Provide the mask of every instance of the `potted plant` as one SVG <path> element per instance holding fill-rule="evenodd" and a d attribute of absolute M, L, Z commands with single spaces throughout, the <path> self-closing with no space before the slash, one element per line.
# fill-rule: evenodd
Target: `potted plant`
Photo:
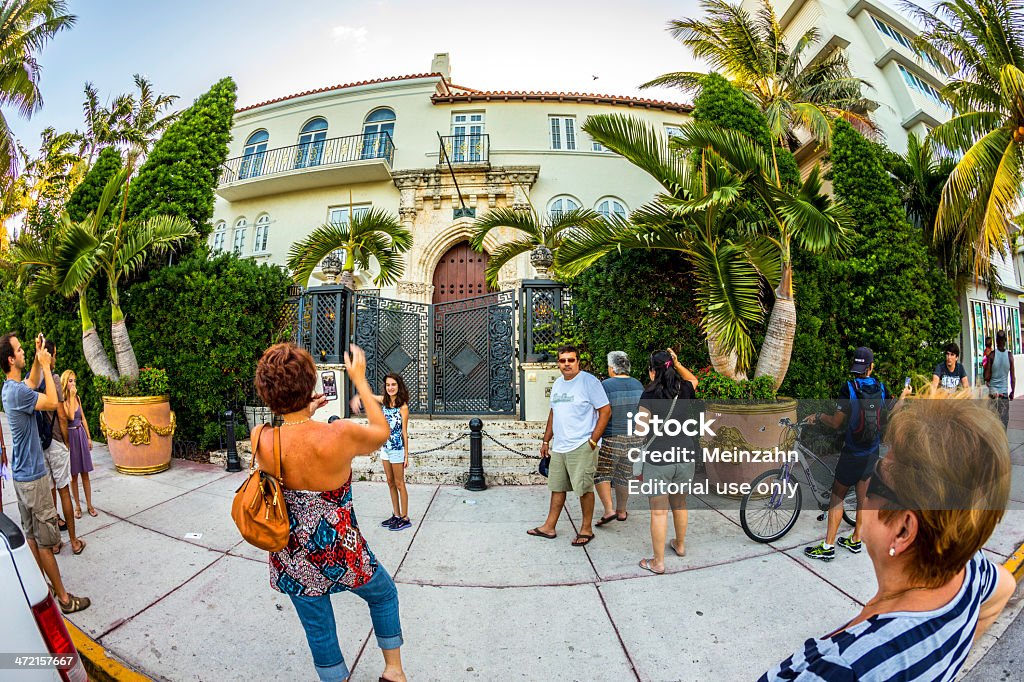
<path fill-rule="evenodd" d="M 778 423 L 784 416 L 797 421 L 797 400 L 778 397 L 773 377 L 764 375 L 751 380 L 733 380 L 708 367 L 696 372 L 699 381 L 695 396 L 705 403 L 704 410 L 708 417 L 715 420 L 715 438 L 701 438 L 701 446 L 709 450 L 734 451 L 771 450 L 782 445 L 783 428 Z M 765 471 L 779 467 L 778 463 L 705 461 L 707 475 L 711 485 L 748 483 Z"/>
<path fill-rule="evenodd" d="M 177 243 L 198 236 L 196 229 L 186 218 L 160 215 L 142 219 L 127 216 L 127 190 L 131 171 L 129 167 L 118 170 L 105 182 L 97 207 L 82 220 L 73 220 L 65 211 L 60 222 L 42 242 L 26 240 L 11 247 L 11 260 L 17 266 L 19 281 L 26 283 L 25 296 L 29 304 L 38 305 L 51 293 L 78 299 L 84 356 L 104 397 L 104 411 L 101 417 L 102 432 L 108 437 L 113 462 L 121 473 L 144 474 L 155 473 L 168 468 L 175 421 L 169 405 L 167 375 L 161 370 L 148 369 L 144 376 L 140 371 L 120 302 L 119 283 L 143 266 L 149 256 L 165 254 Z M 99 274 L 105 278 L 111 313 L 111 335 L 116 368 L 103 345 L 90 313 L 86 291 Z"/>
<path fill-rule="evenodd" d="M 140 369 L 137 379 L 123 376 L 115 382 L 104 376 L 95 377 L 95 387 L 103 395 L 104 409 L 100 416 L 100 427 L 105 437 L 113 460 L 118 471 L 125 474 L 142 475 L 161 472 L 169 468 L 173 447 L 173 436 L 176 429 L 176 417 L 170 406 L 168 375 L 164 370 L 145 367 Z"/>

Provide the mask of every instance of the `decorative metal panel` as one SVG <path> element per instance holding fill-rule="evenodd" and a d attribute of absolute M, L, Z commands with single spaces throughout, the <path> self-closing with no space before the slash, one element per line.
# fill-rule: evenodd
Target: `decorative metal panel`
<path fill-rule="evenodd" d="M 426 304 L 383 298 L 376 295 L 365 295 L 355 292 L 355 343 L 363 349 L 367 356 L 367 378 L 374 391 L 383 392 L 383 380 L 387 373 L 394 372 L 401 375 L 410 392 L 410 411 L 418 413 L 429 412 L 429 320 L 430 306 Z"/>
<path fill-rule="evenodd" d="M 461 300 L 435 304 L 433 316 L 433 412 L 452 414 L 513 413 L 515 408 L 515 395 L 512 367 L 514 349 L 513 338 L 513 313 L 516 295 L 511 290 Z"/>

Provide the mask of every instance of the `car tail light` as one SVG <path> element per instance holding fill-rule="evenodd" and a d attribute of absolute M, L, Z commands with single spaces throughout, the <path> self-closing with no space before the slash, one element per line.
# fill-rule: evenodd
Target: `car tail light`
<path fill-rule="evenodd" d="M 61 679 L 67 682 L 88 682 L 88 676 L 64 622 L 63 617 L 52 595 L 48 594 L 45 600 L 34 606 L 32 610 L 41 634 L 51 654 L 55 656 L 72 656 L 72 664 L 58 669 Z"/>

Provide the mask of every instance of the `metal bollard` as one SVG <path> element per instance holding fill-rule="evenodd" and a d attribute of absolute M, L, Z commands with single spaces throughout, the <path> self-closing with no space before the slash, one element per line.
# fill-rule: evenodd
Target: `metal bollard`
<path fill-rule="evenodd" d="M 226 422 L 227 454 L 227 461 L 226 472 L 238 472 L 242 470 L 241 464 L 236 446 L 234 427 L 234 415 L 232 410 L 227 410 L 224 415 Z"/>
<path fill-rule="evenodd" d="M 469 421 L 470 437 L 470 465 L 468 481 L 465 485 L 465 489 L 472 491 L 482 491 L 488 489 L 485 480 L 482 459 L 482 436 L 481 432 L 483 425 L 482 421 L 478 418 L 474 418 Z"/>

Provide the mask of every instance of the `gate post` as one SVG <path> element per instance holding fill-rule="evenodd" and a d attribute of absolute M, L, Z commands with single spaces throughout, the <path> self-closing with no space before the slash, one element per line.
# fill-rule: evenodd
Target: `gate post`
<path fill-rule="evenodd" d="M 351 291 L 342 285 L 322 285 L 307 290 L 305 306 L 308 306 L 311 320 L 308 344 L 308 349 L 315 362 L 322 364 L 338 364 L 342 362 L 347 345 L 348 323 L 347 325 L 348 300 L 351 296 Z"/>
<path fill-rule="evenodd" d="M 483 425 L 482 421 L 478 418 L 474 418 L 469 421 L 470 437 L 470 465 L 468 481 L 465 485 L 465 489 L 472 491 L 482 491 L 487 489 L 484 474 L 482 460 L 482 436 L 481 432 Z"/>
<path fill-rule="evenodd" d="M 564 286 L 560 283 L 549 279 L 523 280 L 520 292 L 519 361 L 519 420 L 526 420 L 526 374 L 523 368 L 523 363 L 534 363 L 547 361 L 548 352 L 538 348 L 554 344 L 560 337 L 560 318 L 563 312 Z"/>

